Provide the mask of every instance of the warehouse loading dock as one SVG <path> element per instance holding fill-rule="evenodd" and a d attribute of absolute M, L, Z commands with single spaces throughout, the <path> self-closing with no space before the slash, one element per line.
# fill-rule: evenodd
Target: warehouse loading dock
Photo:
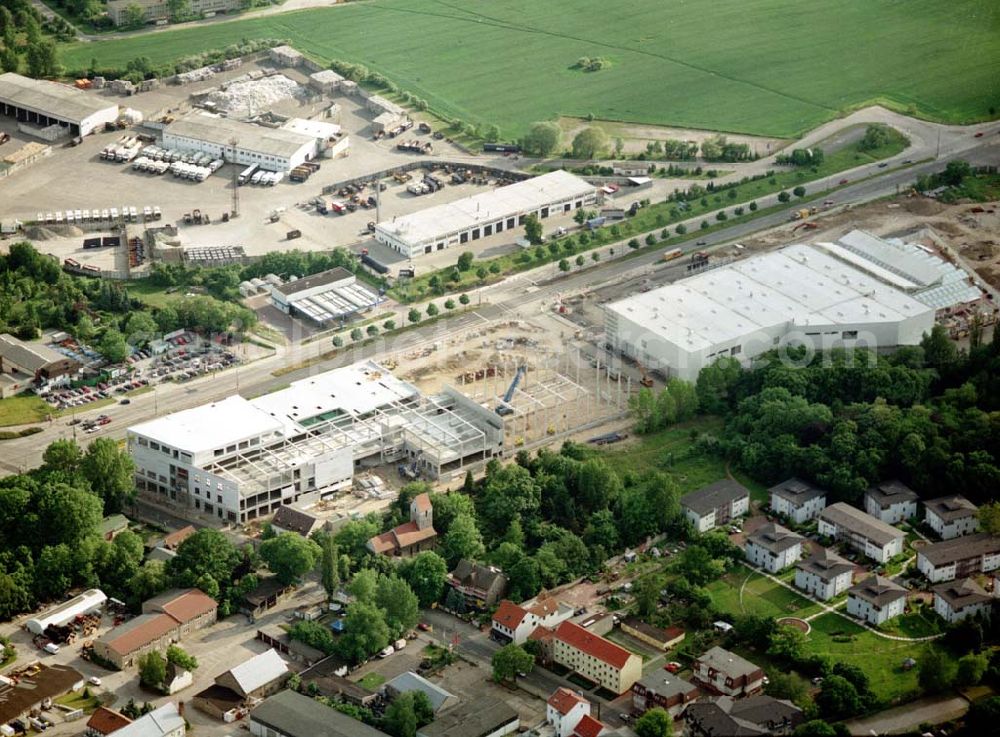
<path fill-rule="evenodd" d="M 54 125 L 67 126 L 72 136 L 85 136 L 107 123 L 115 123 L 120 110 L 118 104 L 107 104 L 94 95 L 58 83 L 33 79 L 14 73 L 0 74 L 0 113 L 42 128 Z"/>

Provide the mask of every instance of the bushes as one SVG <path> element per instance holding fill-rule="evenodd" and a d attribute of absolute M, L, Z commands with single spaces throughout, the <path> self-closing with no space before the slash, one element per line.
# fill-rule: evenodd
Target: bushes
<path fill-rule="evenodd" d="M 33 426 L 17 431 L 0 431 L 0 440 L 7 440 L 25 437 L 42 432 L 43 428 L 37 426 Z"/>

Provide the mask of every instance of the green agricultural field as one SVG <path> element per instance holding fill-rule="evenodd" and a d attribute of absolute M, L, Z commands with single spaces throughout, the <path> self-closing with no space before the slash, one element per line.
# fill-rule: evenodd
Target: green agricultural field
<path fill-rule="evenodd" d="M 833 4 L 793 0 L 633 1 L 610 6 L 601 0 L 466 0 L 460 4 L 434 0 L 374 0 L 335 8 L 314 9 L 99 42 L 64 45 L 60 58 L 70 72 L 97 66 L 123 66 L 134 57 L 145 56 L 157 64 L 251 38 L 281 37 L 319 60 L 341 59 L 366 65 L 430 103 L 434 112 L 476 123 L 498 123 L 505 138 L 521 134 L 532 121 L 567 115 L 787 137 L 795 136 L 850 109 L 876 102 L 948 123 L 995 118 L 1000 93 L 1000 6 L 992 0 L 908 0 L 845 0 Z M 599 71 L 586 72 L 573 68 L 580 57 L 602 57 L 611 65 Z"/>

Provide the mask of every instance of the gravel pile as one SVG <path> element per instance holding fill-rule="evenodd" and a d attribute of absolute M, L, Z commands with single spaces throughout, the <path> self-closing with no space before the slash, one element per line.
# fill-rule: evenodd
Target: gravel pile
<path fill-rule="evenodd" d="M 267 111 L 274 104 L 290 99 L 301 99 L 306 96 L 305 91 L 298 83 L 283 75 L 274 75 L 257 80 L 235 81 L 226 86 L 224 90 L 213 92 L 206 99 L 215 104 L 219 110 L 224 111 L 235 117 L 251 117 Z"/>

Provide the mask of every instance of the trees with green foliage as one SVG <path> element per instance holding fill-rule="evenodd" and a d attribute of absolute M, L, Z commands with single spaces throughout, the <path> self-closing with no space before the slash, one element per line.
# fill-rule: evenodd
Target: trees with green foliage
<path fill-rule="evenodd" d="M 134 479 L 135 467 L 131 457 L 124 449 L 120 449 L 116 441 L 110 438 L 98 438 L 90 444 L 80 463 L 80 471 L 90 484 L 91 488 L 104 502 L 104 515 L 118 513 L 130 505 L 135 495 L 135 483 Z"/>
<path fill-rule="evenodd" d="M 231 603 L 227 599 L 227 594 L 234 586 L 234 573 L 241 560 L 241 556 L 231 541 L 221 531 L 211 528 L 201 528 L 181 543 L 177 550 L 176 555 L 167 562 L 166 570 L 168 578 L 173 585 L 180 587 L 197 587 L 220 602 L 220 612 L 223 616 L 231 611 Z"/>
<path fill-rule="evenodd" d="M 376 604 L 364 601 L 355 601 L 347 607 L 343 632 L 335 645 L 335 651 L 348 662 L 358 663 L 385 648 L 390 640 L 390 634 L 384 613 Z"/>
<path fill-rule="evenodd" d="M 561 130 L 556 123 L 548 121 L 534 123 L 529 127 L 528 131 L 521 140 L 521 145 L 526 153 L 545 158 L 558 148 L 561 138 Z"/>
<path fill-rule="evenodd" d="M 543 230 L 542 225 L 537 216 L 532 213 L 524 217 L 523 223 L 525 231 L 525 236 L 531 245 L 540 245 L 543 241 Z"/>
<path fill-rule="evenodd" d="M 858 143 L 858 149 L 862 151 L 870 151 L 878 149 L 888 144 L 891 138 L 889 127 L 883 124 L 871 124 L 866 127 L 865 133 Z"/>
<path fill-rule="evenodd" d="M 321 583 L 329 601 L 339 588 L 341 582 L 339 568 L 339 548 L 331 535 L 324 534 L 320 543 L 321 551 L 320 557 L 321 571 Z"/>
<path fill-rule="evenodd" d="M 450 567 L 454 567 L 463 558 L 474 560 L 480 559 L 485 551 L 482 535 L 477 526 L 474 518 L 467 514 L 459 514 L 452 522 L 448 531 L 442 538 L 441 547 L 441 553 Z"/>
<path fill-rule="evenodd" d="M 836 675 L 830 675 L 825 678 L 820 691 L 815 698 L 816 704 L 822 716 L 828 719 L 839 719 L 858 715 L 861 708 L 862 701 L 854 685 L 844 677 Z"/>
<path fill-rule="evenodd" d="M 830 724 L 824 720 L 820 719 L 814 719 L 797 726 L 793 732 L 793 737 L 849 737 L 849 731 L 845 725 L 841 724 Z"/>
<path fill-rule="evenodd" d="M 406 581 L 394 575 L 380 577 L 378 583 L 374 601 L 385 613 L 385 622 L 389 630 L 390 638 L 398 638 L 413 628 L 419 620 L 419 602 L 416 595 Z"/>
<path fill-rule="evenodd" d="M 504 646 L 494 652 L 491 661 L 493 679 L 499 683 L 514 680 L 519 673 L 527 673 L 534 667 L 534 658 L 522 647 L 513 643 Z"/>
<path fill-rule="evenodd" d="M 434 712 L 433 707 L 427 695 L 420 691 L 412 691 L 398 695 L 387 707 L 381 722 L 381 728 L 394 737 L 415 737 L 417 730 L 429 724 L 434 718 Z"/>
<path fill-rule="evenodd" d="M 152 688 L 159 689 L 166 679 L 167 665 L 167 661 L 159 651 L 153 650 L 140 657 L 138 663 L 140 682 L 145 686 Z"/>
<path fill-rule="evenodd" d="M 633 729 L 638 737 L 673 737 L 674 733 L 673 725 L 673 721 L 669 713 L 665 710 L 659 707 L 655 707 L 646 711 L 635 723 Z"/>
<path fill-rule="evenodd" d="M 317 649 L 326 654 L 332 654 L 335 649 L 335 640 L 332 633 L 328 627 L 314 621 L 296 620 L 289 629 L 289 637 Z"/>
<path fill-rule="evenodd" d="M 960 688 L 967 688 L 973 686 L 978 685 L 983 678 L 989 664 L 989 656 L 985 653 L 967 653 L 958 660 L 955 676 L 955 685 Z"/>
<path fill-rule="evenodd" d="M 167 662 L 172 663 L 178 667 L 190 671 L 195 671 L 198 667 L 198 662 L 196 658 L 188 653 L 176 644 L 172 644 L 167 648 L 166 657 Z"/>
<path fill-rule="evenodd" d="M 572 142 L 571 148 L 573 157 L 581 159 L 596 159 L 606 152 L 609 144 L 608 136 L 604 130 L 595 126 L 588 126 L 577 133 Z"/>
<path fill-rule="evenodd" d="M 314 541 L 293 532 L 283 532 L 275 537 L 264 541 L 260 546 L 259 551 L 261 558 L 282 583 L 289 585 L 297 583 L 304 575 L 314 569 L 322 553 L 320 546 Z"/>
<path fill-rule="evenodd" d="M 443 594 L 448 575 L 448 567 L 446 561 L 437 553 L 433 551 L 423 551 L 414 557 L 401 563 L 399 567 L 399 574 L 409 585 L 416 596 L 421 607 L 427 608 L 438 602 Z M 435 524 L 437 524 L 437 508 L 435 504 Z"/>

